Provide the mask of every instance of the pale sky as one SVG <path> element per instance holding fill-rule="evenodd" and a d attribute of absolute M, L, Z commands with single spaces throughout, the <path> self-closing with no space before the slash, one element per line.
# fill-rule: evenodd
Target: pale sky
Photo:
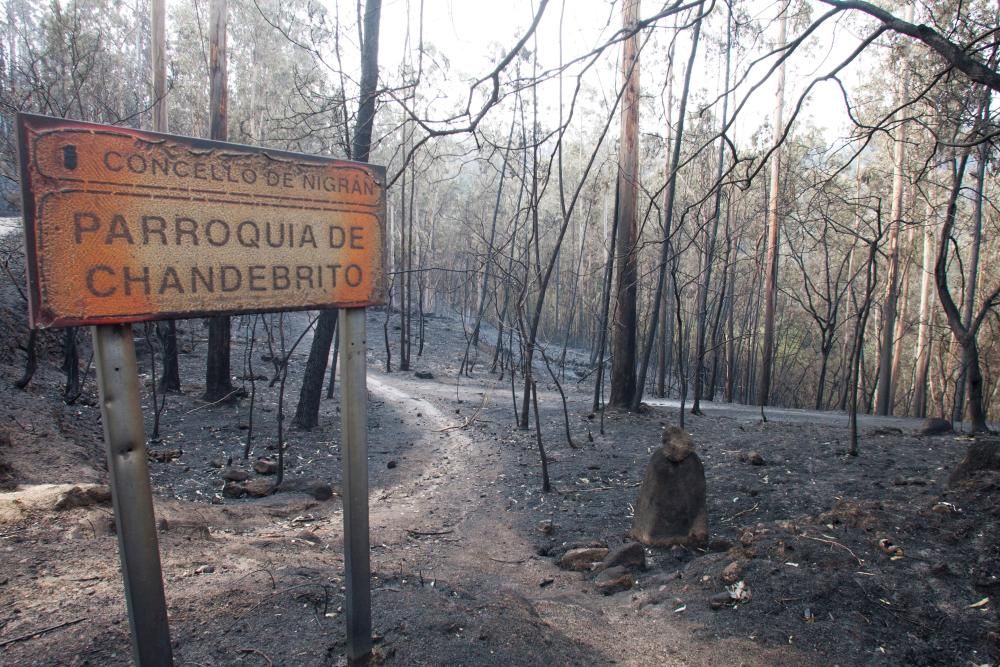
<path fill-rule="evenodd" d="M 424 0 L 423 41 L 434 45 L 451 63 L 449 99 L 465 99 L 468 79 L 489 73 L 499 53 L 508 50 L 530 24 L 537 3 L 526 0 L 491 2 L 472 0 Z M 786 94 L 786 118 L 808 78 L 824 73 L 858 44 L 851 21 L 842 20 L 819 29 L 811 44 L 796 56 L 789 67 Z M 565 60 L 586 52 L 612 35 L 621 26 L 620 5 L 607 0 L 566 0 L 563 21 L 563 52 Z M 383 4 L 379 55 L 384 77 L 393 77 L 395 67 L 403 58 L 409 24 L 411 47 L 416 43 L 420 0 L 389 0 Z M 831 140 L 840 133 L 847 120 L 840 90 L 830 82 L 815 87 L 811 102 L 799 117 L 822 128 Z M 562 2 L 552 0 L 538 29 L 539 57 L 545 66 L 554 66 L 558 59 L 558 29 Z M 768 117 L 774 105 L 774 86 L 767 82 L 755 95 L 737 126 L 737 136 L 748 136 Z M 716 45 L 703 42 L 692 85 L 715 94 L 721 78 Z M 662 54 L 647 48 L 642 65 L 643 94 L 656 95 L 663 88 L 664 68 Z M 594 84 L 610 93 L 618 84 L 616 69 L 621 47 L 610 48 L 605 66 L 590 74 Z M 775 17 L 779 5 L 769 0 L 760 0 L 745 6 L 762 22 Z M 680 73 L 690 45 L 687 35 L 678 42 L 675 91 L 679 91 Z M 723 15 L 721 6 L 715 9 L 709 26 L 702 33 L 718 40 Z M 647 0 L 641 4 L 640 16 L 647 16 L 661 8 L 662 3 Z M 825 5 L 809 3 L 813 19 L 827 10 Z M 799 34 L 803 26 L 789 25 L 789 37 Z M 849 70 L 844 79 L 850 87 L 856 75 Z M 767 32 L 767 39 L 775 39 L 774 26 Z M 664 28 L 672 23 L 670 18 L 660 21 Z M 735 65 L 745 65 L 750 56 Z M 659 121 L 646 117 L 641 122 Z"/>

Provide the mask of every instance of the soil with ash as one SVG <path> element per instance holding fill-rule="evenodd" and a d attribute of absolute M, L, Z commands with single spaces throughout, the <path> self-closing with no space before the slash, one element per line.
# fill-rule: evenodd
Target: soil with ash
<path fill-rule="evenodd" d="M 709 415 L 684 419 L 706 468 L 711 543 L 707 549 L 650 548 L 632 589 L 604 596 L 593 573 L 559 569 L 556 559 L 571 546 L 598 542 L 614 549 L 626 543 L 639 482 L 664 425 L 678 423 L 677 409 L 649 408 L 637 413 L 590 414 L 591 382 L 580 363 L 568 365 L 565 382 L 572 446 L 566 440 L 561 399 L 543 365 L 537 369 L 543 438 L 553 490 L 543 494 L 536 433 L 516 429 L 510 374 L 490 373 L 491 350 L 484 343 L 471 378 L 456 373 L 466 345 L 460 319 L 428 317 L 421 356 L 414 345 L 412 370 L 398 371 L 398 316 L 369 312 L 372 608 L 377 662 L 392 665 L 782 665 L 979 665 L 1000 662 L 1000 540 L 996 498 L 1000 474 L 984 471 L 950 487 L 947 480 L 970 444 L 962 436 L 915 437 L 916 421 L 901 430 L 866 421 L 859 458 L 846 457 L 846 418 L 763 422 L 716 404 Z M 233 371 L 249 395 L 211 406 L 201 400 L 207 332 L 199 321 L 181 322 L 183 393 L 167 395 L 158 438 L 148 444 L 175 662 L 188 665 L 345 665 L 339 401 L 323 400 L 320 427 L 312 432 L 286 428 L 286 478 L 294 489 L 260 498 L 227 498 L 222 474 L 249 476 L 250 487 L 266 487 L 273 478 L 253 471 L 255 459 L 276 455 L 278 416 L 294 414 L 309 336 L 292 353 L 282 411 L 271 357 L 280 356 L 280 338 L 245 349 L 249 319 L 234 319 Z M 12 665 L 121 665 L 130 661 L 129 633 L 110 506 L 98 486 L 107 481 L 93 373 L 75 404 L 64 404 L 57 344 L 47 344 L 37 376 L 24 392 L 11 387 L 23 370 L 23 353 L 10 344 L 2 352 L 0 431 L 0 663 Z M 148 350 L 137 327 L 149 433 L 153 417 Z M 1 325 L 23 344 L 22 311 L 15 304 L 0 311 Z M 709 599 L 740 582 L 749 599 L 713 610 Z M 288 347 L 309 318 L 303 313 L 286 316 Z M 393 372 L 385 373 L 384 325 L 394 343 Z M 326 501 L 313 498 L 314 482 L 330 483 L 334 496 Z M 250 459 L 242 459 L 250 435 Z"/>

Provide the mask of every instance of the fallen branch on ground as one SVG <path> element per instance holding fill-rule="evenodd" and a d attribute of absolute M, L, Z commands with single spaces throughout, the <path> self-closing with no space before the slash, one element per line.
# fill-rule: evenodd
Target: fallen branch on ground
<path fill-rule="evenodd" d="M 804 534 L 799 537 L 816 541 L 838 547 L 845 550 L 858 562 L 859 566 L 864 566 L 864 561 L 857 556 L 850 548 L 838 542 L 831 540 L 814 537 Z"/>
<path fill-rule="evenodd" d="M 259 650 L 254 648 L 242 648 L 237 650 L 239 651 L 237 652 L 249 654 L 254 654 L 259 656 L 265 660 L 268 667 L 272 667 L 273 663 L 271 659 L 265 654 Z"/>
<path fill-rule="evenodd" d="M 407 533 L 413 536 L 435 536 L 449 534 L 453 533 L 454 531 L 450 529 L 442 531 L 421 531 L 409 529 L 408 528 Z"/>
<path fill-rule="evenodd" d="M 451 430 L 466 428 L 475 422 L 480 414 L 483 410 L 487 402 L 489 396 L 489 392 L 484 392 L 481 404 L 471 416 L 466 418 L 462 424 L 446 427 L 438 430 L 437 432 L 445 432 Z M 490 390 L 492 392 L 492 386 Z"/>
<path fill-rule="evenodd" d="M 730 522 L 741 516 L 751 512 L 759 508 L 759 502 L 752 507 L 737 513 L 730 517 L 722 519 L 722 523 Z"/>
<path fill-rule="evenodd" d="M 0 647 L 34 638 L 61 628 L 73 625 L 88 619 L 88 617 L 82 617 L 51 626 L 23 635 L 12 638 L 6 640 L 0 641 Z"/>

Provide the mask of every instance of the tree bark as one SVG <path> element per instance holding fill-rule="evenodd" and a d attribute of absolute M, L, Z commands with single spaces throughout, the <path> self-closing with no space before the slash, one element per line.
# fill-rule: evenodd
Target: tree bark
<path fill-rule="evenodd" d="M 704 264 L 702 278 L 699 282 L 696 333 L 696 366 L 694 380 L 694 394 L 691 414 L 701 415 L 700 403 L 702 396 L 704 380 L 706 345 L 706 330 L 708 314 L 708 296 L 711 282 L 714 257 L 714 247 L 716 242 L 721 211 L 722 181 L 725 165 L 725 156 L 726 142 L 720 137 L 717 157 L 716 186 L 711 232 L 705 232 Z M 732 13 L 727 11 L 727 39 L 725 57 L 725 70 L 723 82 L 723 101 L 721 121 L 721 128 L 727 126 L 729 97 L 728 92 L 731 60 L 732 20 Z M 696 36 L 692 39 L 697 39 L 698 28 L 696 28 Z"/>
<path fill-rule="evenodd" d="M 892 365 L 891 376 L 893 380 L 890 388 L 889 403 L 890 407 L 897 405 L 897 392 L 901 383 L 900 373 L 902 366 L 903 345 L 908 323 L 910 292 L 910 276 L 913 257 L 913 248 L 915 237 L 915 228 L 911 225 L 907 232 L 905 246 L 905 255 L 900 258 L 903 265 L 900 274 L 898 309 L 893 337 Z M 904 415 L 907 410 L 905 404 L 903 407 Z"/>
<path fill-rule="evenodd" d="M 504 151 L 500 171 L 489 236 L 487 243 L 477 314 L 472 334 L 467 344 L 459 372 L 471 374 L 470 351 L 478 345 L 482 321 L 489 301 L 488 289 L 490 282 L 495 244 L 496 228 L 501 206 L 503 188 L 506 177 L 507 168 L 511 144 L 515 127 L 515 119 L 512 119 L 508 137 L 507 146 Z"/>
<path fill-rule="evenodd" d="M 929 205 L 927 225 L 923 232 L 923 249 L 918 334 L 915 375 L 913 391 L 913 415 L 920 417 L 926 417 L 928 407 L 928 375 L 930 367 L 932 342 L 931 335 L 932 316 L 931 311 L 932 288 L 931 283 L 934 271 L 934 232 L 930 222 L 933 218 L 933 208 Z"/>
<path fill-rule="evenodd" d="M 877 276 L 877 265 L 876 260 L 878 243 L 877 238 L 867 242 L 869 249 L 866 267 L 866 282 L 864 299 L 858 310 L 855 328 L 853 351 L 851 361 L 848 385 L 850 389 L 849 394 L 849 444 L 848 453 L 852 456 L 859 456 L 857 415 L 858 411 L 858 395 L 861 390 L 860 376 L 864 344 L 865 332 Z"/>
<path fill-rule="evenodd" d="M 967 329 L 971 327 L 974 311 L 979 273 L 980 254 L 982 238 L 983 208 L 986 168 L 989 155 L 988 144 L 984 142 L 979 147 L 976 172 L 977 183 L 972 240 L 970 246 L 970 256 L 963 311 L 963 324 Z M 959 370 L 956 387 L 953 415 L 953 421 L 961 421 L 964 410 L 964 399 L 968 378 L 968 363 L 963 363 Z M 988 119 L 989 96 L 987 96 L 984 112 L 983 123 Z"/>
<path fill-rule="evenodd" d="M 361 69 L 361 79 L 358 114 L 351 147 L 352 159 L 366 163 L 369 158 L 377 92 L 379 22 L 382 0 L 368 0 L 365 6 Z M 331 346 L 338 310 L 329 308 L 320 313 L 306 365 L 305 374 L 296 411 L 295 423 L 309 424 L 318 425 L 318 415 L 323 383 Z"/>
<path fill-rule="evenodd" d="M 773 139 L 775 146 L 771 167 L 765 274 L 765 301 L 762 363 L 760 368 L 759 387 L 757 401 L 762 408 L 769 403 L 774 352 L 774 340 L 778 263 L 779 216 L 781 153 L 779 146 L 783 135 L 783 102 L 785 82 L 785 68 L 783 63 L 778 69 L 777 78 L 776 103 L 774 113 Z M 787 7 L 779 19 L 778 49 L 785 45 L 787 32 Z"/>
<path fill-rule="evenodd" d="M 677 129 L 672 150 L 671 163 L 673 167 L 668 176 L 664 208 L 665 215 L 664 232 L 661 248 L 657 285 L 653 299 L 653 310 L 650 316 L 650 330 L 645 343 L 637 381 L 629 407 L 634 411 L 638 410 L 643 393 L 648 366 L 654 344 L 668 266 L 673 259 L 676 267 L 676 258 L 672 258 L 673 214 L 677 182 L 684 131 L 686 110 L 689 95 L 690 83 L 699 42 L 702 20 L 701 10 L 703 5 L 699 4 L 696 10 L 699 14 L 695 24 L 680 102 Z M 680 299 L 677 295 L 677 317 L 680 324 Z M 676 294 L 677 287 L 675 274 L 671 280 Z M 679 369 L 683 370 L 683 360 L 678 358 Z M 686 376 L 681 386 L 686 394 Z"/>
<path fill-rule="evenodd" d="M 617 181 L 618 199 L 615 215 L 618 225 L 616 248 L 619 266 L 616 290 L 616 306 L 612 329 L 612 357 L 610 406 L 626 408 L 632 405 L 636 390 L 637 318 L 637 267 L 638 259 L 636 210 L 638 191 L 638 166 L 639 64 L 638 33 L 623 40 L 622 72 L 626 84 L 622 103 L 620 144 Z M 623 27 L 627 29 L 637 23 L 639 0 L 625 0 L 623 7 Z"/>
<path fill-rule="evenodd" d="M 601 307 L 601 315 L 599 319 L 600 331 L 597 346 L 597 369 L 595 378 L 594 393 L 592 405 L 592 411 L 597 412 L 600 408 L 603 395 L 604 380 L 605 354 L 609 324 L 611 295 L 615 260 L 615 251 L 618 227 L 618 219 L 616 215 L 612 221 L 609 243 L 608 256 L 603 284 Z M 617 209 L 618 194 L 616 185 L 615 208 Z"/>
<path fill-rule="evenodd" d="M 210 52 L 210 109 L 211 139 L 222 141 L 227 140 L 227 48 L 226 44 L 227 0 L 211 0 Z M 231 319 L 228 315 L 209 318 L 209 330 L 204 401 L 215 402 L 234 396 L 235 389 L 232 383 L 230 364 L 231 342 Z"/>
<path fill-rule="evenodd" d="M 961 348 L 962 362 L 968 377 L 968 410 L 972 433 L 983 433 L 988 431 L 983 403 L 983 379 L 980 368 L 977 340 L 978 331 L 987 314 L 1000 294 L 999 285 L 985 301 L 979 312 L 967 328 L 964 324 L 961 314 L 951 295 L 947 280 L 948 262 L 948 251 L 957 213 L 957 203 L 968 158 L 967 153 L 957 160 L 958 164 L 938 247 L 938 253 L 935 268 L 935 281 L 939 298 L 954 336 Z"/>
<path fill-rule="evenodd" d="M 64 399 L 69 403 L 74 402 L 79 397 L 81 384 L 79 362 L 79 350 L 77 344 L 77 327 L 69 327 L 64 330 L 62 371 L 63 369 L 66 379 L 64 387 Z M 147 341 L 148 345 L 152 346 L 151 342 Z"/>
<path fill-rule="evenodd" d="M 165 0 L 151 0 L 151 19 L 152 45 L 151 62 L 153 89 L 153 130 L 164 134 L 168 131 L 166 93 L 165 22 Z M 156 332 L 161 348 L 162 372 L 159 379 L 159 389 L 164 392 L 180 392 L 178 351 L 175 320 L 167 320 L 156 323 Z"/>
<path fill-rule="evenodd" d="M 916 25 L 909 21 L 902 20 L 883 9 L 863 0 L 820 0 L 825 3 L 841 10 L 854 9 L 866 13 L 880 21 L 891 30 L 914 38 L 922 42 L 936 52 L 951 66 L 962 72 L 973 81 L 980 83 L 995 91 L 1000 91 L 1000 75 L 988 64 L 981 61 L 970 55 L 975 50 L 955 43 L 926 24 Z"/>
<path fill-rule="evenodd" d="M 667 392 L 667 378 L 672 352 L 672 341 L 668 333 L 672 330 L 672 320 L 669 305 L 672 301 L 671 295 L 668 294 L 669 290 L 665 290 L 660 310 L 659 335 L 660 343 L 658 348 L 656 394 L 660 398 L 665 397 Z M 673 71 L 676 40 L 670 40 L 667 56 L 668 60 L 666 75 L 667 79 L 665 99 L 665 145 L 672 145 L 673 141 L 672 133 L 673 129 L 672 113 L 673 109 Z M 671 151 L 667 156 L 664 173 L 671 174 L 673 167 L 670 161 Z M 675 16 L 674 28 L 676 31 L 677 21 Z"/>
<path fill-rule="evenodd" d="M 904 180 L 903 175 L 903 164 L 905 151 L 906 123 L 900 123 L 894 145 L 893 176 L 887 258 L 886 293 L 882 308 L 881 321 L 881 337 L 879 351 L 879 364 L 878 387 L 875 405 L 875 413 L 881 415 L 890 415 L 893 410 L 892 400 L 894 379 L 892 372 L 895 328 L 899 295 L 899 234 L 902 220 Z M 906 95 L 907 87 L 906 65 L 905 58 L 900 58 L 901 73 L 898 78 L 895 99 L 896 105 L 901 104 Z M 912 17 L 913 6 L 911 3 L 907 9 L 908 17 Z"/>

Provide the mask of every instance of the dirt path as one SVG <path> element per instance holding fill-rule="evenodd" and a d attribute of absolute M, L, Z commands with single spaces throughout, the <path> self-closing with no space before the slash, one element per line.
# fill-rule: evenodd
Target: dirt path
<path fill-rule="evenodd" d="M 497 434 L 496 425 L 508 417 L 509 408 L 496 402 L 505 397 L 494 383 L 466 380 L 458 395 L 468 397 L 458 409 L 454 386 L 434 381 L 415 381 L 408 376 L 370 374 L 370 391 L 417 428 L 407 433 L 407 453 L 392 471 L 408 468 L 411 480 L 390 485 L 372 500 L 374 563 L 383 583 L 375 588 L 375 605 L 384 598 L 387 632 L 398 631 L 406 640 L 398 647 L 400 664 L 628 664 L 717 664 L 739 654 L 743 664 L 794 664 L 797 658 L 731 639 L 709 644 L 689 642 L 694 627 L 664 610 L 639 609 L 633 597 L 607 598 L 595 592 L 584 574 L 560 571 L 549 559 L 538 555 L 539 544 L 544 542 L 539 519 L 553 521 L 570 501 L 563 494 L 547 497 L 530 488 L 538 475 L 525 460 L 532 452 Z M 406 631 L 412 622 L 393 612 L 398 596 L 422 607 L 422 623 L 432 631 L 415 641 Z M 520 474 L 531 482 L 512 485 L 507 473 L 512 468 L 528 468 Z M 561 461 L 574 450 L 558 450 Z M 519 511 L 519 505 L 533 508 L 526 512 Z M 447 592 L 443 597 L 427 589 Z"/>
<path fill-rule="evenodd" d="M 821 411 L 802 409 L 770 407 L 765 407 L 765 415 L 769 421 L 788 423 L 820 423 L 844 427 L 848 426 L 849 420 L 847 413 L 839 411 Z M 752 422 L 761 420 L 761 410 L 759 406 L 746 405 L 734 403 L 719 403 L 711 401 L 701 401 L 701 408 L 705 415 L 715 417 L 725 417 Z M 923 420 L 918 418 L 891 416 L 878 416 L 858 414 L 858 427 L 871 428 L 897 428 L 908 431 L 913 431 L 920 427 Z M 651 397 L 644 400 L 648 405 L 673 409 L 679 409 L 680 401 L 676 399 L 663 399 Z M 691 407 L 691 401 L 687 401 L 685 405 L 688 411 Z"/>

